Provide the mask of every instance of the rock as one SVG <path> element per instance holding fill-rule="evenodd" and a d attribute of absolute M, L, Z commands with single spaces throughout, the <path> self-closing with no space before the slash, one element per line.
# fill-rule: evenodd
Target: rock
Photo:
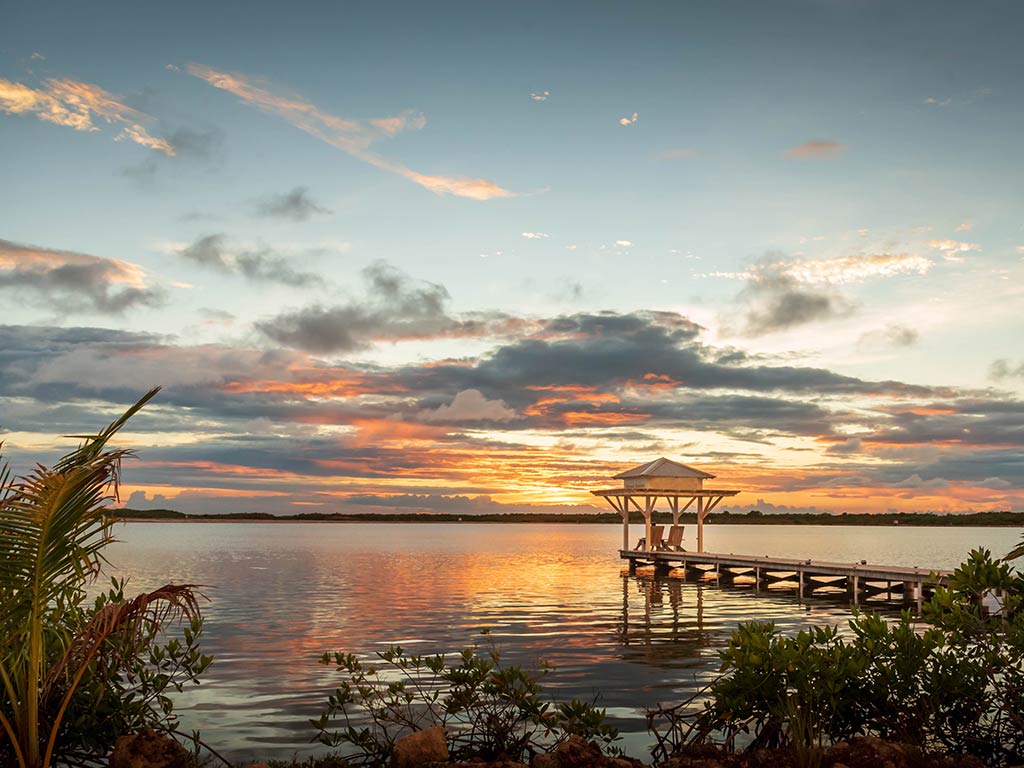
<path fill-rule="evenodd" d="M 445 733 L 442 726 L 435 726 L 424 730 L 408 734 L 395 742 L 392 752 L 390 763 L 391 768 L 418 768 L 433 763 L 444 763 L 448 761 L 449 754 L 445 738 Z"/>
<path fill-rule="evenodd" d="M 554 755 L 558 768 L 596 768 L 603 765 L 605 758 L 597 744 L 589 742 L 578 736 L 572 736 L 556 748 Z"/>
<path fill-rule="evenodd" d="M 192 755 L 174 738 L 157 732 L 149 728 L 145 728 L 134 734 L 118 737 L 109 759 L 109 768 L 190 768 L 193 764 Z"/>

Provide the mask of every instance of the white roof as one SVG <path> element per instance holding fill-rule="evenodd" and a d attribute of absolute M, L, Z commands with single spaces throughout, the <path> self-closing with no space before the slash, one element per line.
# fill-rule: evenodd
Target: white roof
<path fill-rule="evenodd" d="M 638 466 L 616 475 L 612 479 L 624 479 L 638 477 L 678 477 L 712 479 L 716 476 L 662 457 L 653 461 Z"/>

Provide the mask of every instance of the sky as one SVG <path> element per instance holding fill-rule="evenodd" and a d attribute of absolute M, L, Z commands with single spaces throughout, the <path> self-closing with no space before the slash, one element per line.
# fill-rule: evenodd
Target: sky
<path fill-rule="evenodd" d="M 124 470 L 123 503 L 191 512 L 574 511 L 599 508 L 590 492 L 627 467 L 665 456 L 715 473 L 714 486 L 740 490 L 731 510 L 840 512 L 1022 510 L 1024 500 L 1024 66 L 1020 3 L 865 0 L 731 0 L 727 2 L 396 3 L 16 3 L 6 9 L 0 37 L 0 437 L 16 469 L 52 460 L 157 385 L 164 388 L 121 437 L 138 455 Z"/>

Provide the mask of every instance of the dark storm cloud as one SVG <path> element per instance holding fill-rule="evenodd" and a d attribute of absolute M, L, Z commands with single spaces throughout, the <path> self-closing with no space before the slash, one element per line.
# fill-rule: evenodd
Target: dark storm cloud
<path fill-rule="evenodd" d="M 480 314 L 454 317 L 447 312 L 449 294 L 443 286 L 430 282 L 415 280 L 385 263 L 379 262 L 363 270 L 362 276 L 366 285 L 366 297 L 333 306 L 313 305 L 279 315 L 256 323 L 256 329 L 272 340 L 283 345 L 319 354 L 342 353 L 364 348 L 374 341 L 390 341 L 460 335 L 476 335 L 486 333 L 493 324 L 508 320 L 505 316 Z"/>
<path fill-rule="evenodd" d="M 194 263 L 228 274 L 237 274 L 256 282 L 274 282 L 293 287 L 306 287 L 324 284 L 322 277 L 314 273 L 297 271 L 289 263 L 287 259 L 274 253 L 268 248 L 249 250 L 228 247 L 225 234 L 212 234 L 200 238 L 190 245 L 178 251 L 179 256 Z"/>
<path fill-rule="evenodd" d="M 263 217 L 281 218 L 299 222 L 305 221 L 317 214 L 331 214 L 330 210 L 316 203 L 309 195 L 308 189 L 304 187 L 296 187 L 287 193 L 272 196 L 256 203 L 256 215 Z"/>
<path fill-rule="evenodd" d="M 699 343 L 699 327 L 676 313 L 638 313 L 626 314 L 579 314 L 550 319 L 534 337 L 511 341 L 471 365 L 438 363 L 425 370 L 415 366 L 394 371 L 398 380 L 414 389 L 425 386 L 452 391 L 476 387 L 492 398 L 497 396 L 517 408 L 535 397 L 528 387 L 583 386 L 608 389 L 630 382 L 641 382 L 648 376 L 661 377 L 682 390 L 737 389 L 761 393 L 776 392 L 829 395 L 842 394 L 934 395 L 935 389 L 890 381 L 867 381 L 817 368 L 755 364 L 733 364 L 740 356 L 728 355 L 724 364 L 716 360 L 716 351 Z"/>
<path fill-rule="evenodd" d="M 161 288 L 144 285 L 142 270 L 135 265 L 120 260 L 67 251 L 47 249 L 0 239 L 0 290 L 15 290 L 20 295 L 62 313 L 92 312 L 106 314 L 120 314 L 130 309 L 160 306 L 165 300 Z"/>
<path fill-rule="evenodd" d="M 815 322 L 850 315 L 853 311 L 853 305 L 830 289 L 813 287 L 799 282 L 787 274 L 762 272 L 740 292 L 738 298 L 741 304 L 746 306 L 743 333 L 748 336 L 758 336 Z"/>
<path fill-rule="evenodd" d="M 888 419 L 872 434 L 861 436 L 863 444 L 876 443 L 898 445 L 929 445 L 933 446 L 972 445 L 981 447 L 995 445 L 1024 447 L 1024 402 L 1018 400 L 998 399 L 963 398 L 946 401 L 939 401 L 904 410 L 890 410 Z"/>
<path fill-rule="evenodd" d="M 656 401 L 650 402 L 639 401 L 637 405 L 645 410 L 661 426 L 676 426 L 683 424 L 695 429 L 718 431 L 742 438 L 784 434 L 816 437 L 831 432 L 830 423 L 837 417 L 834 413 L 816 404 L 800 400 L 754 396 L 732 395 L 713 396 L 709 395 L 687 394 L 671 402 Z"/>

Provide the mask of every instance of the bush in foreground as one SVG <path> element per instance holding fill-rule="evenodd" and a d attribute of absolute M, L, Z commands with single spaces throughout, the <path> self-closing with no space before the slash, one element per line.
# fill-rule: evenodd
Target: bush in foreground
<path fill-rule="evenodd" d="M 750 749 L 787 746 L 803 756 L 802 764 L 813 764 L 826 746 L 864 734 L 911 745 L 933 753 L 979 756 L 987 765 L 1000 766 L 1024 763 L 1024 613 L 1020 610 L 1024 596 L 1024 580 L 1005 562 L 994 560 L 989 552 L 978 549 L 955 571 L 947 588 L 939 588 L 923 608 L 923 628 L 906 611 L 895 624 L 871 614 L 854 614 L 846 637 L 833 627 L 816 627 L 786 638 L 770 623 L 745 623 L 736 630 L 727 648 L 720 653 L 724 675 L 711 685 L 703 710 L 687 721 L 685 735 L 675 743 L 721 742 L 732 747 L 744 742 Z M 993 616 L 982 606 L 985 595 L 1000 595 L 1003 609 Z M 684 719 L 677 711 L 668 716 Z"/>
<path fill-rule="evenodd" d="M 550 749 L 574 735 L 596 740 L 612 752 L 619 733 L 605 722 L 605 712 L 591 704 L 576 700 L 556 705 L 542 698 L 540 681 L 548 668 L 534 672 L 517 665 L 503 665 L 496 645 L 489 639 L 484 649 L 469 647 L 451 659 L 442 654 L 423 656 L 408 653 L 397 645 L 376 654 L 376 662 L 367 665 L 352 654 L 325 654 L 320 663 L 335 667 L 345 678 L 319 719 L 312 721 L 322 744 L 343 749 L 342 755 L 352 763 L 374 767 L 387 765 L 398 737 L 439 725 L 444 727 L 452 761 L 476 759 L 519 761 Z"/>
<path fill-rule="evenodd" d="M 158 390 L 153 390 L 98 435 L 86 437 L 82 445 L 49 468 L 39 466 L 25 477 L 13 478 L 6 464 L 0 465 L 0 750 L 0 765 L 24 768 L 46 768 L 55 763 L 84 766 L 103 763 L 117 736 L 148 726 L 161 730 L 175 729 L 170 692 L 196 680 L 211 661 L 195 645 L 202 624 L 195 591 L 191 585 L 169 585 L 128 599 L 121 581 L 88 605 L 85 590 L 100 574 L 104 548 L 111 540 L 111 519 L 106 516 L 107 504 L 116 497 L 121 461 L 131 452 L 107 449 L 107 443 Z M 183 638 L 163 641 L 164 627 L 184 620 Z"/>

